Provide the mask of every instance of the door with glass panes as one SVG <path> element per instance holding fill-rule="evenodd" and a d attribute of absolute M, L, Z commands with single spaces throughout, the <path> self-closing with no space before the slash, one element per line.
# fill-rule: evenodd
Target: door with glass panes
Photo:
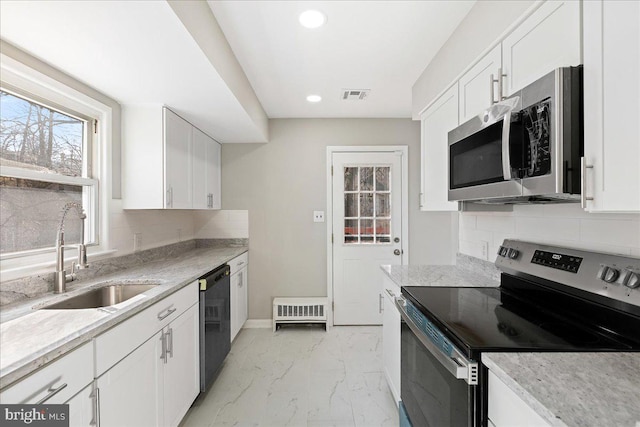
<path fill-rule="evenodd" d="M 333 173 L 332 177 L 333 233 L 333 320 L 335 325 L 374 325 L 382 323 L 382 303 L 380 296 L 381 264 L 402 264 L 403 255 L 402 226 L 402 151 L 382 152 L 332 153 Z"/>

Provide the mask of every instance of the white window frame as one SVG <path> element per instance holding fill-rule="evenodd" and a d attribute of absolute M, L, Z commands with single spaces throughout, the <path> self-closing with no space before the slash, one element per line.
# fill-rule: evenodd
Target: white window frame
<path fill-rule="evenodd" d="M 108 197 L 111 193 L 110 182 L 111 155 L 107 148 L 111 139 L 112 111 L 110 107 L 4 54 L 0 54 L 1 85 L 6 91 L 52 108 L 66 114 L 74 115 L 87 122 L 85 129 L 85 143 L 91 140 L 91 146 L 86 152 L 90 177 L 72 177 L 10 167 L 2 167 L 1 175 L 64 184 L 88 186 L 89 191 L 83 193 L 83 204 L 92 215 L 87 221 L 86 228 L 93 241 L 88 248 L 89 258 L 105 253 L 108 246 Z M 0 271 L 3 281 L 34 274 L 50 272 L 55 263 L 55 241 L 50 247 L 0 255 Z M 70 248 L 65 258 L 70 263 L 76 251 Z M 88 175 L 86 169 L 82 175 Z M 92 122 L 97 119 L 97 126 Z"/>

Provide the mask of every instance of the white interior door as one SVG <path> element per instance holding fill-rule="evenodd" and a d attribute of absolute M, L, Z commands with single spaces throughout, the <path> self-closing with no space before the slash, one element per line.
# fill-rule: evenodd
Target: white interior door
<path fill-rule="evenodd" d="M 402 186 L 402 152 L 387 152 L 332 153 L 333 173 L 332 177 L 333 271 L 333 318 L 335 325 L 361 325 L 382 324 L 382 319 L 379 294 L 380 264 L 403 264 L 403 243 Z"/>

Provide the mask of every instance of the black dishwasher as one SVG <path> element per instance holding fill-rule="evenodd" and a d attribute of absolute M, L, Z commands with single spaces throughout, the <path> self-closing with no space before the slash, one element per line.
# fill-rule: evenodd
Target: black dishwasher
<path fill-rule="evenodd" d="M 200 279 L 200 305 L 200 389 L 203 393 L 210 385 L 230 350 L 230 267 L 226 264 L 213 270 Z"/>

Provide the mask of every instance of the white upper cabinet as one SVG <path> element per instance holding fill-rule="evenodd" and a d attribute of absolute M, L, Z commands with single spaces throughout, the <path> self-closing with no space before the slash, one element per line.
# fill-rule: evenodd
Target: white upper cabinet
<path fill-rule="evenodd" d="M 462 76 L 458 82 L 459 102 L 459 123 L 463 123 L 479 114 L 498 100 L 498 82 L 492 81 L 499 78 L 502 61 L 502 53 L 501 46 L 498 45 L 467 72 Z"/>
<path fill-rule="evenodd" d="M 193 128 L 193 168 L 192 172 L 193 192 L 193 209 L 221 209 L 221 201 L 220 156 L 221 148 L 220 144 L 196 128 Z"/>
<path fill-rule="evenodd" d="M 192 126 L 186 121 L 165 107 L 163 110 L 164 114 L 165 178 L 165 189 L 166 193 L 165 204 L 165 208 L 178 209 L 190 209 L 192 206 L 192 178 L 190 173 L 192 165 L 191 163 L 192 157 L 191 149 L 192 135 Z"/>
<path fill-rule="evenodd" d="M 122 115 L 122 155 L 123 205 L 124 209 L 220 209 L 221 194 L 220 179 L 220 144 L 167 108 L 143 106 L 123 106 Z"/>
<path fill-rule="evenodd" d="M 559 1 L 555 0 L 549 0 L 541 5 L 538 9 L 502 41 L 502 69 L 504 76 L 504 87 L 503 96 L 507 96 L 533 82 L 556 68 L 566 66 L 575 66 L 581 64 L 581 6 L 582 2 L 574 0 Z"/>
<path fill-rule="evenodd" d="M 209 203 L 208 208 L 213 209 L 221 209 L 221 145 L 212 139 L 210 139 L 210 143 L 207 144 L 206 157 L 206 179 L 207 191 Z"/>
<path fill-rule="evenodd" d="M 422 211 L 458 211 L 458 202 L 448 202 L 448 132 L 458 125 L 458 86 L 454 85 L 429 107 L 423 113 L 421 117 L 421 156 L 422 188 L 420 206 Z"/>
<path fill-rule="evenodd" d="M 640 105 L 640 3 L 636 1 L 613 1 L 591 0 L 584 2 L 584 30 L 583 34 L 584 52 L 584 127 L 585 132 L 584 161 L 591 168 L 583 169 L 586 188 L 583 183 L 583 197 L 587 198 L 586 209 L 593 212 L 640 212 Z"/>

